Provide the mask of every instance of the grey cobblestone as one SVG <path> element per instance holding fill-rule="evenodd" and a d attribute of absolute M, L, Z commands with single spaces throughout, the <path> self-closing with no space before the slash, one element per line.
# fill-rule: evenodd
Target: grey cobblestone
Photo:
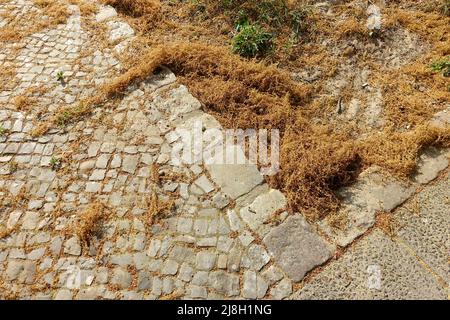
<path fill-rule="evenodd" d="M 217 256 L 217 254 L 212 252 L 204 251 L 198 253 L 196 259 L 196 265 L 197 269 L 201 270 L 205 270 L 207 271 L 212 270 L 216 262 Z"/>
<path fill-rule="evenodd" d="M 121 289 L 125 289 L 129 287 L 131 285 L 132 279 L 131 275 L 125 270 L 119 267 L 115 269 L 112 276 L 111 283 L 116 285 L 120 287 Z"/>

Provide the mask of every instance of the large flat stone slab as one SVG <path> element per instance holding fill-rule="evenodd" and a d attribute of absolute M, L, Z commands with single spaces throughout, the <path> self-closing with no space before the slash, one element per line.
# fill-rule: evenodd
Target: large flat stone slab
<path fill-rule="evenodd" d="M 328 216 L 323 220 L 319 224 L 322 230 L 335 240 L 338 245 L 342 246 L 346 246 L 374 225 L 377 212 L 390 212 L 405 201 L 413 194 L 415 190 L 414 186 L 397 180 L 394 178 L 386 175 L 377 167 L 371 167 L 362 173 L 355 183 L 338 191 L 338 195 L 342 198 L 342 206 L 340 210 L 337 214 Z"/>
<path fill-rule="evenodd" d="M 287 201 L 283 194 L 280 191 L 272 189 L 267 192 L 262 194 L 255 199 L 250 205 L 243 207 L 240 211 L 240 216 L 247 224 L 251 229 L 261 235 L 265 235 L 269 230 L 270 226 L 265 223 L 272 217 L 272 214 L 279 210 L 287 206 Z"/>
<path fill-rule="evenodd" d="M 257 168 L 256 165 L 249 163 L 241 147 L 237 145 L 224 145 L 223 160 L 223 164 L 212 164 L 205 166 L 209 172 L 212 179 L 217 185 L 221 187 L 222 191 L 230 197 L 230 198 L 235 199 L 247 193 L 263 182 L 263 177 Z"/>
<path fill-rule="evenodd" d="M 371 234 L 360 241 L 339 259 L 331 263 L 300 290 L 293 294 L 293 299 L 350 299 L 355 300 L 368 299 L 448 299 L 445 289 L 432 274 L 425 269 L 419 261 L 404 248 L 384 235 L 381 231 L 376 230 Z"/>
<path fill-rule="evenodd" d="M 303 217 L 297 215 L 290 217 L 280 225 L 272 229 L 269 233 L 263 240 L 270 254 L 274 257 L 275 261 L 292 280 L 297 282 L 303 279 L 307 272 L 322 264 L 331 258 L 333 251 L 332 247 L 323 240 L 320 236 L 316 234 L 312 228 Z"/>
<path fill-rule="evenodd" d="M 227 164 L 209 165 L 207 168 L 213 181 L 220 186 L 222 191 L 232 199 L 236 199 L 252 190 L 255 187 L 263 182 L 263 177 L 258 170 L 256 166 L 251 165 Z"/>
<path fill-rule="evenodd" d="M 102 22 L 108 20 L 117 16 L 117 12 L 116 11 L 113 7 L 109 6 L 101 6 L 98 13 L 96 14 L 95 18 L 97 22 Z"/>
<path fill-rule="evenodd" d="M 450 174 L 448 174 L 432 185 L 428 186 L 415 196 L 415 198 L 400 208 L 395 213 L 395 225 L 399 226 L 396 235 L 403 241 L 419 256 L 426 262 L 432 270 L 448 283 L 450 283 L 450 267 L 449 263 L 450 243 L 450 234 L 449 230 L 450 222 L 449 206 L 450 192 Z"/>
<path fill-rule="evenodd" d="M 119 40 L 128 38 L 133 37 L 135 33 L 133 29 L 126 23 L 119 21 L 110 21 L 106 23 L 110 30 L 109 37 L 110 42 L 114 42 Z"/>
<path fill-rule="evenodd" d="M 438 149 L 434 147 L 429 147 L 421 154 L 416 172 L 412 178 L 417 182 L 422 184 L 426 184 L 433 180 L 444 170 L 448 167 L 449 163 L 449 157 L 450 153 L 448 149 Z"/>
<path fill-rule="evenodd" d="M 437 113 L 436 113 L 431 122 L 432 125 L 443 128 L 449 125 L 450 125 L 450 107 L 447 107 L 447 109 L 441 111 Z"/>
<path fill-rule="evenodd" d="M 198 106 L 193 105 L 192 109 L 188 108 L 186 110 L 187 113 L 183 114 L 183 117 L 174 120 L 173 123 L 175 127 L 175 133 L 178 130 L 183 130 L 182 133 L 186 130 L 192 131 L 192 138 L 194 133 L 193 131 L 195 125 L 202 124 L 202 129 L 220 129 L 222 128 L 219 122 L 212 116 L 203 112 L 204 111 L 198 110 Z"/>
<path fill-rule="evenodd" d="M 181 86 L 175 90 L 171 90 L 170 100 L 165 97 L 159 102 L 158 97 L 155 98 L 155 103 L 161 105 L 161 109 L 169 111 L 176 127 L 177 134 L 190 134 L 193 142 L 192 155 L 199 156 L 209 172 L 210 176 L 214 183 L 220 187 L 225 194 L 234 200 L 247 193 L 263 182 L 263 177 L 256 166 L 248 161 L 243 150 L 240 145 L 234 144 L 226 144 L 225 139 L 226 133 L 217 120 L 213 117 L 200 111 L 201 105 L 188 91 L 186 87 Z M 200 141 L 196 141 L 195 131 L 194 127 L 200 125 L 202 131 L 214 129 L 221 133 L 223 140 L 215 143 Z M 203 145 L 200 149 L 198 146 L 199 143 Z M 185 130 L 190 130 L 189 133 Z"/>
<path fill-rule="evenodd" d="M 171 121 L 175 120 L 179 118 L 183 115 L 192 112 L 201 108 L 201 103 L 195 98 L 191 95 L 187 87 L 181 85 L 167 91 L 160 89 L 154 92 L 153 98 L 153 102 L 159 110 L 166 112 L 169 116 Z M 166 75 L 169 77 L 168 81 L 170 81 L 170 73 Z"/>

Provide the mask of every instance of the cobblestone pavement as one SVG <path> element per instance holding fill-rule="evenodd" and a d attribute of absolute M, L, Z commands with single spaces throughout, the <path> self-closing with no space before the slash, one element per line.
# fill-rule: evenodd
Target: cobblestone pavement
<path fill-rule="evenodd" d="M 116 105 L 106 108 L 96 108 L 91 116 L 64 129 L 57 128 L 37 137 L 30 135 L 40 121 L 63 105 L 71 105 L 93 93 L 94 88 L 122 71 L 118 57 L 135 33 L 110 7 L 100 7 L 97 15 L 81 16 L 77 5 L 69 5 L 71 15 L 66 24 L 25 37 L 19 42 L 0 47 L 0 68 L 15 69 L 15 79 L 0 90 L 0 196 L 2 200 L 0 223 L 6 233 L 0 241 L 0 297 L 30 299 L 154 299 L 162 298 L 223 299 L 387 298 L 431 298 L 446 299 L 449 279 L 448 176 L 441 173 L 448 165 L 448 153 L 444 150 L 429 149 L 424 153 L 418 173 L 409 181 L 398 181 L 374 167 L 364 172 L 355 184 L 340 191 L 344 201 L 343 209 L 338 214 L 347 218 L 346 226 L 338 228 L 331 217 L 312 225 L 301 214 L 289 215 L 284 211 L 286 199 L 282 193 L 267 186 L 256 167 L 249 165 L 208 165 L 176 166 L 171 164 L 171 147 L 177 141 L 173 129 L 188 127 L 198 119 L 210 128 L 220 128 L 219 122 L 201 110 L 201 105 L 184 86 L 177 84 L 175 75 L 164 68 L 138 85 L 131 87 Z M 92 203 L 103 203 L 110 216 L 103 221 L 101 234 L 87 244 L 81 241 L 74 230 Z M 394 211 L 393 217 L 403 223 L 397 234 L 388 236 L 377 226 L 377 213 Z M 0 13 L 13 12 L 16 19 L 33 7 L 32 0 L 0 1 Z M 149 224 L 149 213 L 154 206 L 152 195 L 156 195 L 161 203 L 173 201 L 174 207 L 161 219 Z M 34 97 L 28 108 L 18 108 L 18 100 L 24 93 Z M 436 123 L 448 125 L 448 112 L 436 116 Z M 405 214 L 416 202 L 420 203 L 419 215 Z M 99 32 L 104 32 L 105 46 L 97 44 Z M 11 21 L 0 17 L 0 25 L 7 25 Z M 424 195 L 431 195 L 431 201 L 420 200 Z"/>

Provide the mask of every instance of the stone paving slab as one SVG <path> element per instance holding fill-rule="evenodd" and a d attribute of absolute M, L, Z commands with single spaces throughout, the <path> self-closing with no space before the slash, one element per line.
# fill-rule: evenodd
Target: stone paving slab
<path fill-rule="evenodd" d="M 413 180 L 418 183 L 422 184 L 426 184 L 430 182 L 436 178 L 442 171 L 446 169 L 449 165 L 450 150 L 446 149 L 438 149 L 434 147 L 429 147 L 424 150 L 419 159 L 417 172 L 413 176 Z"/>
<path fill-rule="evenodd" d="M 450 266 L 449 262 L 450 252 L 450 235 L 449 231 L 450 221 L 450 174 L 446 173 L 442 179 L 436 183 L 426 188 L 412 199 L 407 204 L 396 211 L 395 225 L 398 225 L 397 236 L 414 252 L 429 265 L 431 269 L 441 277 L 448 284 L 450 284 Z"/>
<path fill-rule="evenodd" d="M 450 125 L 450 106 L 448 106 L 447 109 L 439 112 L 434 116 L 432 120 L 432 124 L 439 127 L 444 127 Z"/>
<path fill-rule="evenodd" d="M 302 216 L 291 216 L 280 225 L 272 229 L 263 240 L 271 254 L 273 255 L 280 266 L 291 279 L 297 282 L 301 280 L 307 272 L 322 264 L 332 257 L 333 248 L 317 235 L 312 228 Z"/>
<path fill-rule="evenodd" d="M 277 211 L 284 209 L 287 205 L 287 201 L 283 194 L 280 191 L 271 189 L 266 193 L 259 195 L 251 204 L 240 209 L 239 213 L 241 217 L 250 228 L 251 229 L 262 237 L 266 235 L 269 231 L 271 227 L 268 222 L 273 216 Z"/>
<path fill-rule="evenodd" d="M 447 291 L 437 279 L 424 268 L 422 264 L 405 249 L 390 239 L 380 231 L 377 230 L 360 241 L 346 252 L 339 260 L 331 263 L 311 281 L 293 295 L 293 299 L 406 299 L 447 299 Z"/>
<path fill-rule="evenodd" d="M 335 216 L 327 216 L 320 224 L 321 228 L 341 246 L 345 247 L 359 236 L 365 233 L 368 229 L 374 225 L 376 214 L 380 212 L 389 212 L 399 206 L 413 194 L 415 190 L 414 186 L 405 182 L 400 181 L 383 173 L 379 167 L 371 167 L 361 174 L 356 182 L 350 186 L 338 190 L 338 194 L 342 199 L 342 209 L 337 213 L 337 217 L 344 222 L 344 226 L 335 226 L 332 221 Z"/>
<path fill-rule="evenodd" d="M 240 165 L 216 164 L 218 165 L 211 165 L 207 166 L 209 172 L 214 182 L 221 187 L 222 191 L 232 199 L 236 199 L 241 196 L 249 192 L 254 188 L 263 182 L 263 177 L 254 165 L 248 165 L 244 164 Z"/>

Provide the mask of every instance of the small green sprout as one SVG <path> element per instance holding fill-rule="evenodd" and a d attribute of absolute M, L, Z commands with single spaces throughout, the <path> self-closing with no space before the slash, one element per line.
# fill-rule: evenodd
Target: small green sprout
<path fill-rule="evenodd" d="M 431 65 L 431 69 L 435 72 L 442 72 L 443 76 L 446 77 L 450 77 L 450 56 L 447 57 L 441 60 L 435 62 Z"/>
<path fill-rule="evenodd" d="M 54 171 L 58 170 L 61 166 L 61 162 L 60 159 L 59 159 L 54 156 L 52 156 L 52 158 L 50 160 L 50 168 L 51 166 L 52 170 L 56 170 Z"/>
<path fill-rule="evenodd" d="M 64 80 L 64 73 L 62 71 L 58 71 L 56 75 L 57 81 L 63 82 Z"/>
<path fill-rule="evenodd" d="M 18 167 L 18 163 L 14 161 L 11 161 L 8 165 L 9 171 L 11 174 L 17 171 L 19 166 Z"/>
<path fill-rule="evenodd" d="M 8 130 L 4 128 L 1 126 L 0 127 L 0 136 L 3 136 L 7 134 Z"/>

